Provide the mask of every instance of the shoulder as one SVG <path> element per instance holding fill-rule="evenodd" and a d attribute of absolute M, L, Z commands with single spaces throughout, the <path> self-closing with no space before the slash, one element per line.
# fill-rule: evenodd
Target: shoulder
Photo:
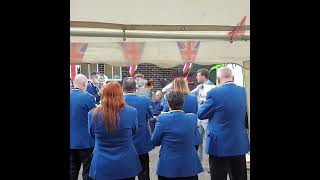
<path fill-rule="evenodd" d="M 128 113 L 137 113 L 137 111 L 134 107 L 127 105 L 125 105 L 122 109 L 123 112 Z"/>
<path fill-rule="evenodd" d="M 164 114 L 160 114 L 158 117 L 157 121 L 163 122 L 170 118 L 172 115 L 171 113 L 162 113 Z"/>
<path fill-rule="evenodd" d="M 242 91 L 246 92 L 246 88 L 241 86 L 238 86 Z"/>
<path fill-rule="evenodd" d="M 211 95 L 211 96 L 216 94 L 222 91 L 223 91 L 223 87 L 217 87 L 213 88 L 207 92 L 207 95 Z"/>
<path fill-rule="evenodd" d="M 193 113 L 185 113 L 185 116 L 191 119 L 193 119 L 197 121 L 197 115 L 196 115 Z"/>
<path fill-rule="evenodd" d="M 198 84 L 195 89 L 199 90 L 198 89 L 202 86 L 202 84 Z"/>
<path fill-rule="evenodd" d="M 84 94 L 86 95 L 84 96 L 93 97 L 93 95 L 85 91 L 83 91 L 83 95 Z"/>
<path fill-rule="evenodd" d="M 88 116 L 91 117 L 92 117 L 95 112 L 97 108 L 98 107 L 96 107 L 92 109 L 88 112 Z"/>
<path fill-rule="evenodd" d="M 75 90 L 71 90 L 70 95 L 77 96 L 80 98 L 87 99 L 93 98 L 94 100 L 94 96 L 89 93 L 85 91 Z"/>
<path fill-rule="evenodd" d="M 144 96 L 138 96 L 141 97 L 145 100 L 147 101 L 151 101 L 150 97 Z"/>
<path fill-rule="evenodd" d="M 93 95 L 87 92 L 83 92 L 83 97 L 87 99 L 91 99 L 89 100 L 93 99 L 94 100 L 95 99 Z"/>
<path fill-rule="evenodd" d="M 246 96 L 246 88 L 241 86 L 235 85 L 235 87 L 234 91 L 240 92 L 241 95 Z"/>
<path fill-rule="evenodd" d="M 196 96 L 192 94 L 187 94 L 186 97 L 188 98 L 197 100 L 197 96 Z"/>
<path fill-rule="evenodd" d="M 93 83 L 89 81 L 87 85 L 87 90 L 90 89 L 91 89 L 95 86 L 92 84 Z"/>
<path fill-rule="evenodd" d="M 149 105 L 151 104 L 151 99 L 149 97 L 143 96 L 135 96 L 137 97 L 139 101 L 144 102 Z"/>
<path fill-rule="evenodd" d="M 198 118 L 196 114 L 192 113 L 186 113 L 185 115 L 188 120 L 191 124 L 195 124 L 197 127 L 198 122 Z"/>
<path fill-rule="evenodd" d="M 209 80 L 208 79 L 206 84 L 209 85 L 213 85 L 215 84 L 211 81 Z"/>

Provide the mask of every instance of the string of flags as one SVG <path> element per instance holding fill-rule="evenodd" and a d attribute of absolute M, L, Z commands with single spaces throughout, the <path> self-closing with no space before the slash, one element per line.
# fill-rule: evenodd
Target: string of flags
<path fill-rule="evenodd" d="M 137 69 L 140 62 L 145 44 L 145 42 L 120 42 L 119 44 L 124 58 L 126 61 L 128 65 L 130 76 L 134 76 L 133 75 Z M 195 62 L 198 50 L 200 45 L 200 41 L 185 41 L 183 42 L 177 42 L 177 46 L 180 52 L 181 57 L 182 61 L 184 64 L 183 70 L 183 74 L 186 75 L 187 73 L 191 68 L 193 63 Z M 70 58 L 74 61 L 79 62 L 83 59 L 85 52 L 86 49 L 88 45 L 87 43 L 70 43 Z"/>
<path fill-rule="evenodd" d="M 130 76 L 133 76 L 134 72 L 137 70 L 143 51 L 145 43 L 146 42 L 120 42 L 120 46 L 123 53 L 124 58 L 129 66 L 129 72 Z"/>
<path fill-rule="evenodd" d="M 120 42 L 119 44 L 124 58 L 129 66 L 129 72 L 130 76 L 134 76 L 133 75 L 137 69 L 141 59 L 145 45 L 145 42 Z M 182 42 L 177 42 L 177 46 L 181 55 L 182 63 L 184 63 L 183 70 L 183 75 L 186 75 L 188 73 L 196 59 L 199 47 L 200 47 L 200 41 L 180 41 Z M 88 43 L 70 43 L 70 59 L 75 62 L 81 62 L 88 47 Z M 228 32 L 230 36 L 230 42 L 233 42 L 232 38 L 236 36 L 244 36 L 244 31 L 246 16 L 244 16 L 241 21 L 232 31 Z"/>

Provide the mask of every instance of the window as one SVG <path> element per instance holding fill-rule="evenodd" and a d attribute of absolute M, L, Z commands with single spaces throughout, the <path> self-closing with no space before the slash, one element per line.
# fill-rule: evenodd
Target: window
<path fill-rule="evenodd" d="M 109 81 L 111 80 L 120 81 L 122 80 L 122 72 L 121 67 L 117 66 L 113 66 L 106 64 L 104 64 L 104 75 L 106 75 L 107 76 Z"/>
<path fill-rule="evenodd" d="M 97 72 L 103 74 L 108 77 L 108 81 L 121 81 L 122 79 L 122 74 L 121 67 L 119 66 L 113 66 L 106 64 L 81 64 L 81 69 L 80 67 L 81 74 L 83 74 L 89 78 L 90 78 L 90 73 L 95 72 Z"/>

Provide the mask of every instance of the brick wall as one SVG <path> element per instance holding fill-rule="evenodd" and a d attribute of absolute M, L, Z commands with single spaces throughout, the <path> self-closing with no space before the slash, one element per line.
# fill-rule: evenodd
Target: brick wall
<path fill-rule="evenodd" d="M 170 83 L 173 79 L 173 78 L 179 74 L 182 74 L 183 65 L 181 65 L 171 68 L 161 68 L 157 66 L 152 64 L 145 63 L 143 64 L 138 65 L 138 69 L 136 70 L 135 74 L 139 73 L 143 74 L 146 80 L 150 80 L 151 78 L 153 79 L 155 83 L 155 87 L 152 91 L 160 90 L 165 86 Z M 190 72 L 189 73 L 189 87 L 191 91 L 198 83 L 196 79 L 196 71 L 201 68 L 205 68 L 209 70 L 212 66 L 213 65 L 206 66 L 195 64 L 193 64 Z M 122 67 L 122 78 L 128 77 L 129 76 L 128 67 Z"/>

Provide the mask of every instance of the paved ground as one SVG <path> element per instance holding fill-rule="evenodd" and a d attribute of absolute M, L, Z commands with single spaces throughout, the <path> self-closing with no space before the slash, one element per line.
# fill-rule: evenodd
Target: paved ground
<path fill-rule="evenodd" d="M 156 173 L 156 169 L 158 158 L 160 147 L 158 147 L 149 152 L 150 162 L 150 176 L 151 180 L 156 180 L 158 179 Z M 199 177 L 199 180 L 210 180 L 210 175 L 208 172 L 209 167 L 208 160 L 208 156 L 204 153 L 203 153 L 203 157 L 202 164 L 204 171 L 205 172 L 200 173 L 198 177 Z M 80 172 L 78 180 L 82 180 L 81 171 L 80 169 Z M 248 169 L 248 180 L 250 180 L 250 172 Z M 204 150 L 202 151 L 204 152 Z"/>

